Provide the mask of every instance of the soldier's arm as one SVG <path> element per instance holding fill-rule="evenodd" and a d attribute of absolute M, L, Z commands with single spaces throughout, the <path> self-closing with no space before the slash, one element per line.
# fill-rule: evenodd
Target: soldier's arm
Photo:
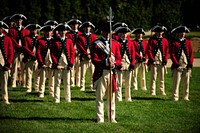
<path fill-rule="evenodd" d="M 176 57 L 176 47 L 175 43 L 172 43 L 170 46 L 170 56 L 172 61 L 174 65 L 178 68 L 180 65 Z"/>

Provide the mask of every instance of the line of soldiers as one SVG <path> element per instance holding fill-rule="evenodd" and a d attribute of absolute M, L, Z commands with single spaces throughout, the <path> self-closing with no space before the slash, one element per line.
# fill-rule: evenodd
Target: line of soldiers
<path fill-rule="evenodd" d="M 164 81 L 164 77 L 167 72 L 166 66 L 169 52 L 173 63 L 171 68 L 173 72 L 172 79 L 173 101 L 179 101 L 179 88 L 180 80 L 183 79 L 183 99 L 189 101 L 189 82 L 193 60 L 192 43 L 187 39 L 185 39 L 185 33 L 189 32 L 188 28 L 184 26 L 178 26 L 171 31 L 172 34 L 177 34 L 177 38 L 173 40 L 171 45 L 169 45 L 167 39 L 162 36 L 167 29 L 163 26 L 156 25 L 150 30 L 156 33 L 147 41 L 143 39 L 145 32 L 142 28 L 136 28 L 132 31 L 129 29 L 127 24 L 119 22 L 113 25 L 112 44 L 112 55 L 110 55 L 110 26 L 107 22 L 100 24 L 102 25 L 99 29 L 101 32 L 101 36 L 99 39 L 92 31 L 95 27 L 91 22 L 87 21 L 82 23 L 79 19 L 73 19 L 59 24 L 54 20 L 47 20 L 42 27 L 37 24 L 30 24 L 23 28 L 22 24 L 27 18 L 22 14 L 15 14 L 0 21 L 0 54 L 1 86 L 3 102 L 9 105 L 8 94 L 8 77 L 11 76 L 11 83 L 12 87 L 17 87 L 17 81 L 23 81 L 21 82 L 27 93 L 32 92 L 32 75 L 34 74 L 34 90 L 39 93 L 40 98 L 44 97 L 46 78 L 48 81 L 49 95 L 55 98 L 55 103 L 60 103 L 60 85 L 62 80 L 64 85 L 64 95 L 66 102 L 71 102 L 71 94 L 70 87 L 76 86 L 80 87 L 80 91 L 85 91 L 85 75 L 88 68 L 90 75 L 90 87 L 91 91 L 96 91 L 96 108 L 97 122 L 104 122 L 104 107 L 103 96 L 107 95 L 107 104 L 111 99 L 111 116 L 111 122 L 116 123 L 115 116 L 115 93 L 117 101 L 122 101 L 122 89 L 123 81 L 125 84 L 125 101 L 132 101 L 131 96 L 131 82 L 134 90 L 138 90 L 137 76 L 140 72 L 140 86 L 142 90 L 147 90 L 145 73 L 150 69 L 150 86 L 149 90 L 151 95 L 156 95 L 156 79 L 158 75 L 158 85 L 161 95 L 166 95 Z M 110 68 L 112 68 L 112 81 L 113 85 L 112 100 L 109 96 L 111 83 L 109 79 L 110 75 Z M 130 34 L 135 34 L 135 39 L 131 40 Z M 38 31 L 43 32 L 43 36 L 38 35 Z"/>

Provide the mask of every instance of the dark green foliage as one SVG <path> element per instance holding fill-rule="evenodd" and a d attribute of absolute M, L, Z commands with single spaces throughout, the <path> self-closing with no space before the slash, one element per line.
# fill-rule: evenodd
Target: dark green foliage
<path fill-rule="evenodd" d="M 199 0 L 173 0 L 175 1 L 167 0 L 106 0 L 99 0 L 101 1 L 93 0 L 32 0 L 0 0 L 0 20 L 9 15 L 17 13 L 21 13 L 25 15 L 29 20 L 23 24 L 32 23 L 39 23 L 41 26 L 46 20 L 53 19 L 59 22 L 67 21 L 72 18 L 77 18 L 82 21 L 86 21 L 88 20 L 92 22 L 97 26 L 100 20 L 108 15 L 108 11 L 110 6 L 112 7 L 113 11 L 114 18 L 114 22 L 124 22 L 128 24 L 131 29 L 138 27 L 142 27 L 146 30 L 148 30 L 153 26 L 158 23 L 165 26 L 170 30 L 175 27 L 182 24 L 187 26 L 195 30 L 199 29 L 200 21 L 200 16 L 198 13 Z"/>

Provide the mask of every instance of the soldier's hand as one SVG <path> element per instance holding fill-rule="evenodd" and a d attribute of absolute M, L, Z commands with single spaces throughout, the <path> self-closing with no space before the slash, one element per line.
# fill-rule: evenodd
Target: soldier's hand
<path fill-rule="evenodd" d="M 109 59 L 110 67 L 113 68 L 114 66 L 114 62 L 112 58 L 113 57 L 109 57 Z"/>
<path fill-rule="evenodd" d="M 176 69 L 179 71 L 183 70 L 182 69 L 180 66 Z"/>
<path fill-rule="evenodd" d="M 146 58 L 144 57 L 142 57 L 142 62 L 146 62 Z"/>
<path fill-rule="evenodd" d="M 5 64 L 3 67 L 3 71 L 8 71 L 10 69 L 10 65 L 9 64 Z"/>
<path fill-rule="evenodd" d="M 6 66 L 4 66 L 3 69 L 3 71 L 8 71 L 10 68 Z"/>
<path fill-rule="evenodd" d="M 91 55 L 89 54 L 87 55 L 88 59 L 91 59 Z"/>
<path fill-rule="evenodd" d="M 78 55 L 79 54 L 78 50 L 75 50 L 75 55 Z"/>
<path fill-rule="evenodd" d="M 35 55 L 34 57 L 33 55 L 31 58 L 32 61 L 35 61 L 36 59 Z"/>
<path fill-rule="evenodd" d="M 64 67 L 59 65 L 58 64 L 57 69 L 60 70 L 64 69 Z"/>
<path fill-rule="evenodd" d="M 66 69 L 71 70 L 72 70 L 72 67 L 69 67 Z"/>
<path fill-rule="evenodd" d="M 44 65 L 42 65 L 42 68 L 46 68 L 47 67 L 44 63 Z"/>

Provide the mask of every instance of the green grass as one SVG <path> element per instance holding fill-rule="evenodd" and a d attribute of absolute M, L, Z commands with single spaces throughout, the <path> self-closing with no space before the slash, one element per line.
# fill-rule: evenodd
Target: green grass
<path fill-rule="evenodd" d="M 171 71 L 169 70 L 165 78 L 166 80 L 165 84 L 167 96 L 163 96 L 159 95 L 159 90 L 157 90 L 157 96 L 150 96 L 148 91 L 132 91 L 132 102 L 116 102 L 116 118 L 118 122 L 117 124 L 109 123 L 107 121 L 107 114 L 105 110 L 105 123 L 99 124 L 95 122 L 96 115 L 95 110 L 95 93 L 89 91 L 88 84 L 89 80 L 87 75 L 87 87 L 85 92 L 80 92 L 78 87 L 71 88 L 72 96 L 72 102 L 68 103 L 64 102 L 63 87 L 61 93 L 61 104 L 55 104 L 53 98 L 48 96 L 48 91 L 45 92 L 45 98 L 42 99 L 37 97 L 37 93 L 26 94 L 24 89 L 18 87 L 15 89 L 9 88 L 9 96 L 11 104 L 7 105 L 0 103 L 0 133 L 27 133 L 55 132 L 59 133 L 72 132 L 89 132 L 93 133 L 106 132 L 114 132 L 118 133 L 129 132 L 159 133 L 161 132 L 168 133 L 172 132 L 185 133 L 196 133 L 200 131 L 200 76 L 199 78 L 200 68 L 194 68 L 192 74 L 190 89 L 190 102 L 181 100 L 182 88 L 180 90 L 180 101 L 176 102 L 171 100 Z M 149 86 L 149 73 L 147 73 L 147 86 Z M 123 101 L 124 99 L 124 88 L 123 90 Z"/>
<path fill-rule="evenodd" d="M 186 37 L 190 38 L 195 37 L 200 37 L 200 31 L 193 31 L 189 33 L 186 33 Z"/>
<path fill-rule="evenodd" d="M 194 52 L 194 58 L 200 58 L 200 52 Z"/>

